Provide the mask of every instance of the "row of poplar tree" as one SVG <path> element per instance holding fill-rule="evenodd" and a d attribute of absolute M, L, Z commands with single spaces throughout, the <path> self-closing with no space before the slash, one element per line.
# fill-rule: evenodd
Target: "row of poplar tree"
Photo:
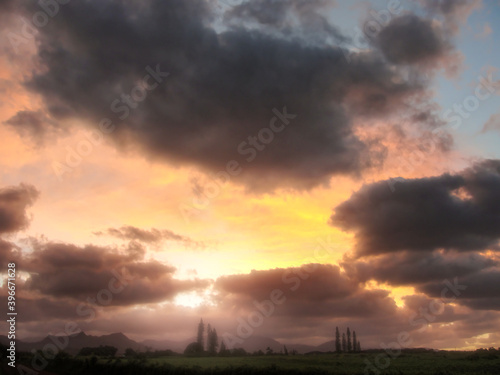
<path fill-rule="evenodd" d="M 210 324 L 207 325 L 206 334 L 206 347 L 205 344 L 205 325 L 202 318 L 198 326 L 197 341 L 198 347 L 201 352 L 205 351 L 210 355 L 216 355 L 219 347 L 219 341 L 216 329 L 212 328 Z M 226 354 L 227 350 L 223 340 L 220 346 L 220 354 Z"/>
<path fill-rule="evenodd" d="M 351 331 L 349 327 L 347 328 L 347 332 L 342 334 L 342 340 L 338 327 L 336 327 L 335 338 L 335 349 L 337 353 L 344 352 L 361 352 L 361 345 L 359 340 L 357 340 L 357 336 L 355 331 L 352 332 L 352 339 L 351 336 Z"/>
<path fill-rule="evenodd" d="M 210 355 L 216 355 L 219 348 L 219 341 L 216 329 L 212 328 L 210 324 L 207 325 L 206 333 L 206 342 L 205 339 L 205 325 L 202 318 L 198 326 L 197 341 L 189 346 L 196 344 L 196 348 L 192 348 L 193 352 L 203 353 L 205 350 Z M 336 327 L 335 338 L 335 350 L 337 353 L 346 352 L 361 352 L 361 346 L 360 342 L 357 338 L 356 332 L 352 330 L 352 337 L 351 335 L 351 331 L 349 327 L 347 327 L 347 331 L 341 335 L 338 327 Z M 221 341 L 219 354 L 225 354 L 227 350 L 223 341 Z"/>

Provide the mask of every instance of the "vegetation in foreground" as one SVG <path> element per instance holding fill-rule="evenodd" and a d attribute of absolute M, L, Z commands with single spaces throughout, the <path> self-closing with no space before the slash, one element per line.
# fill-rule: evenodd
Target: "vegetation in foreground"
<path fill-rule="evenodd" d="M 45 368 L 46 373 L 61 375 L 97 375 L 104 374 L 115 375 L 141 374 L 156 375 L 187 375 L 266 374 L 298 374 L 326 374 L 349 375 L 366 374 L 389 375 L 500 375 L 500 348 L 498 349 L 481 349 L 474 352 L 454 352 L 423 350 L 405 350 L 389 361 L 381 360 L 383 351 L 344 354 L 332 353 L 314 353 L 302 355 L 253 355 L 224 357 L 150 356 L 140 353 L 132 357 L 96 356 L 71 356 L 65 353 L 60 353 Z M 19 357 L 18 364 L 22 363 L 30 367 L 32 354 L 25 354 Z"/>

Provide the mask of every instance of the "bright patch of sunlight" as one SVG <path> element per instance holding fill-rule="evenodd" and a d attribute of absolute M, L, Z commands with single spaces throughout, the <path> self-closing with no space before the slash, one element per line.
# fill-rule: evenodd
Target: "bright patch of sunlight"
<path fill-rule="evenodd" d="M 199 293 L 193 292 L 187 292 L 185 293 L 181 293 L 177 295 L 173 301 L 175 305 L 189 307 L 194 308 L 199 306 L 207 302 L 206 298 L 207 297 Z"/>

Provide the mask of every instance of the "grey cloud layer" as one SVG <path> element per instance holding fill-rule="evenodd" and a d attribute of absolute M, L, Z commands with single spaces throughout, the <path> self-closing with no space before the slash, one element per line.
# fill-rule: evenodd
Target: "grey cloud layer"
<path fill-rule="evenodd" d="M 125 240 L 137 241 L 150 244 L 158 244 L 164 241 L 173 241 L 182 243 L 188 246 L 203 246 L 202 243 L 195 241 L 188 237 L 175 233 L 171 230 L 151 228 L 150 230 L 143 229 L 132 226 L 123 226 L 119 228 L 108 228 L 106 231 L 94 232 L 94 234 L 100 236 L 107 235 Z"/>
<path fill-rule="evenodd" d="M 202 289 L 208 285 L 207 281 L 198 279 L 186 280 L 179 280 L 174 277 L 176 268 L 154 260 L 144 260 L 145 250 L 139 244 L 131 242 L 124 250 L 89 245 L 84 247 L 67 244 L 49 242 L 35 245 L 33 253 L 22 258 L 18 262 L 23 269 L 33 272 L 26 283 L 26 290 L 39 292 L 43 296 L 80 300 L 90 297 L 95 297 L 101 290 L 109 288 L 110 280 L 117 280 L 117 275 L 123 275 L 126 284 L 122 291 L 114 296 L 111 305 L 129 305 L 158 302 L 172 299 L 177 293 Z"/>
<path fill-rule="evenodd" d="M 0 234 L 16 232 L 28 227 L 30 221 L 28 215 L 27 217 L 26 209 L 31 206 L 39 196 L 39 192 L 33 186 L 22 184 L 16 187 L 8 187 L 0 189 Z"/>
<path fill-rule="evenodd" d="M 404 98 L 419 97 L 427 88 L 420 82 L 405 82 L 393 65 L 437 61 L 451 50 L 449 36 L 428 20 L 410 14 L 394 19 L 380 34 L 373 50 L 352 53 L 348 64 L 343 51 L 332 42 L 344 40 L 342 34 L 317 11 L 326 1 L 275 1 L 270 9 L 264 0 L 241 4 L 226 16 L 260 24 L 257 28 L 229 27 L 225 32 L 212 25 L 213 14 L 207 2 L 195 0 L 121 1 L 70 2 L 40 31 L 37 54 L 41 68 L 25 84 L 43 97 L 48 114 L 63 123 L 74 116 L 96 125 L 103 116 L 113 118 L 117 127 L 111 137 L 121 148 L 138 147 L 148 155 L 182 164 L 195 164 L 211 170 L 220 170 L 228 160 L 240 158 L 236 146 L 268 125 L 274 108 L 286 108 L 298 116 L 245 170 L 253 179 L 271 187 L 288 185 L 310 187 L 327 181 L 334 174 L 357 174 L 371 165 L 366 162 L 370 147 L 356 136 L 352 125 L 357 116 L 391 115 L 400 111 Z M 393 333 L 409 327 L 387 291 L 366 289 L 362 283 L 372 279 L 397 285 L 415 285 L 418 291 L 439 298 L 441 277 L 461 276 L 472 292 L 458 301 L 475 309 L 498 309 L 498 299 L 480 289 L 498 280 L 497 261 L 473 252 L 496 248 L 500 234 L 499 164 L 494 160 L 460 173 L 397 183 L 394 194 L 385 181 L 365 187 L 337 208 L 331 222 L 356 234 L 358 256 L 370 256 L 345 262 L 345 272 L 334 266 L 319 264 L 306 280 L 292 273 L 285 283 L 282 276 L 293 269 L 276 269 L 222 277 L 213 285 L 223 308 L 255 309 L 253 301 L 267 299 L 273 288 L 287 290 L 288 303 L 270 321 L 292 339 L 299 329 L 318 327 L 329 329 L 333 319 L 347 322 L 354 319 L 378 340 L 382 331 Z M 33 311 L 28 320 L 71 317 L 75 303 L 99 292 L 114 276 L 110 270 L 126 271 L 131 277 L 128 287 L 113 299 L 114 308 L 169 301 L 179 292 L 205 290 L 211 281 L 175 279 L 175 267 L 145 259 L 144 247 L 133 242 L 125 249 L 48 242 L 36 245 L 31 256 L 21 256 L 13 244 L 0 241 L 0 264 L 14 258 L 32 274 L 23 288 L 32 298 L 21 297 L 22 306 Z M 0 234 L 15 232 L 29 224 L 26 210 L 37 197 L 36 189 L 23 186 L 0 191 Z M 118 121 L 125 109 L 111 110 L 110 104 L 137 84 L 146 75 L 146 65 L 171 73 L 130 115 Z M 146 230 L 128 226 L 108 229 L 106 233 L 123 239 L 154 243 L 163 238 L 182 241 L 182 235 L 156 229 Z M 20 112 L 9 121 L 9 126 L 21 127 L 36 137 L 46 136 L 49 128 L 37 112 Z M 452 22 L 463 15 L 467 2 L 427 2 L 429 9 Z M 470 330 L 482 314 L 471 314 L 469 323 L 447 306 L 442 322 L 463 319 L 463 338 L 491 328 Z M 282 37 L 292 27 L 285 15 L 291 13 L 298 16 L 302 39 Z M 419 301 L 407 297 L 407 309 L 427 303 L 426 296 Z M 419 121 L 429 124 L 433 120 L 420 115 Z M 298 280 L 302 283 L 296 291 L 289 290 Z M 0 0 L 2 11 L 10 3 Z M 27 14 L 39 8 L 34 2 Z"/>
<path fill-rule="evenodd" d="M 214 171 L 222 169 L 230 159 L 245 163 L 245 182 L 263 187 L 289 186 L 305 188 L 328 182 L 331 176 L 339 174 L 357 175 L 366 168 L 382 162 L 384 153 L 370 154 L 370 147 L 354 134 L 353 121 L 357 115 L 393 114 L 409 107 L 402 105 L 405 98 L 420 98 L 426 87 L 418 82 L 409 82 L 375 50 L 352 53 L 348 63 L 341 48 L 335 46 L 344 37 L 318 10 L 329 2 L 277 2 L 270 8 L 265 1 L 244 3 L 228 13 L 228 17 L 257 17 L 260 23 L 266 16 L 275 29 L 287 30 L 279 17 L 285 10 L 299 17 L 303 38 L 287 38 L 260 28 L 229 27 L 225 32 L 213 25 L 213 9 L 203 0 L 150 0 L 143 7 L 135 3 L 108 0 L 99 2 L 72 2 L 60 8 L 60 13 L 39 31 L 38 60 L 42 68 L 28 80 L 27 86 L 44 97 L 49 115 L 60 122 L 72 117 L 83 118 L 97 125 L 102 118 L 109 117 L 115 122 L 116 129 L 110 137 L 122 148 L 139 149 L 151 156 L 177 163 L 192 164 Z M 246 164 L 244 156 L 238 153 L 238 145 L 270 124 L 273 107 L 281 111 L 285 107 L 297 116 L 252 163 Z M 144 77 L 147 65 L 155 68 L 158 63 L 160 71 L 171 73 L 137 108 L 126 110 L 123 103 L 110 108 L 111 103 L 123 94 L 130 94 L 132 88 Z M 412 29 L 402 33 L 391 24 L 380 34 L 390 41 L 399 33 L 403 43 L 420 38 L 422 34 Z M 422 45 L 417 57 L 435 54 L 435 45 Z M 413 17 L 420 26 L 428 23 Z M 10 122 L 19 121 L 20 114 Z M 26 127 L 33 128 L 32 120 Z"/>
<path fill-rule="evenodd" d="M 364 186 L 336 208 L 331 218 L 331 224 L 354 233 L 356 242 L 354 255 L 345 257 L 342 265 L 349 274 L 360 282 L 372 280 L 397 286 L 413 286 L 418 291 L 435 298 L 440 298 L 444 279 L 451 280 L 457 278 L 467 288 L 458 298 L 459 303 L 478 310 L 500 310 L 497 287 L 500 283 L 500 275 L 496 253 L 499 249 L 500 229 L 500 160 L 484 160 L 461 172 L 433 177 L 400 181 L 395 184 L 395 190 L 390 189 L 388 180 Z"/>
<path fill-rule="evenodd" d="M 170 300 L 179 293 L 205 289 L 210 281 L 197 279 L 182 280 L 175 278 L 176 268 L 158 261 L 145 259 L 146 250 L 140 243 L 132 241 L 122 248 L 90 245 L 83 246 L 33 239 L 31 243 L 32 253 L 22 253 L 16 244 L 0 239 L 0 264 L 4 269 L 7 262 L 15 262 L 18 269 L 31 274 L 20 290 L 19 297 L 24 298 L 27 305 L 32 305 L 38 311 L 46 311 L 52 306 L 65 303 L 53 299 L 83 300 L 88 297 L 95 297 L 99 292 L 108 288 L 112 280 L 118 283 L 117 275 L 122 275 L 127 287 L 115 296 L 111 304 L 125 306 L 141 303 L 150 303 Z M 7 234 L 20 231 L 29 225 L 27 210 L 35 201 L 40 193 L 31 185 L 22 185 L 0 189 L 0 234 Z M 125 239 L 141 239 L 145 242 L 158 240 L 155 235 L 179 241 L 189 241 L 189 239 L 168 231 L 146 231 L 130 226 L 125 226 L 117 233 Z M 3 292 L 7 293 L 4 285 Z"/>
<path fill-rule="evenodd" d="M 253 271 L 247 274 L 224 276 L 216 280 L 214 287 L 218 292 L 224 306 L 237 306 L 238 309 L 249 310 L 255 309 L 254 301 L 262 301 L 270 298 L 270 294 L 274 289 L 281 290 L 286 301 L 276 314 L 288 317 L 362 317 L 375 317 L 381 315 L 394 313 L 395 309 L 394 301 L 389 297 L 389 292 L 382 290 L 366 290 L 357 280 L 350 277 L 337 266 L 318 264 L 309 264 L 296 268 L 279 268 L 260 271 Z"/>
<path fill-rule="evenodd" d="M 446 39 L 442 32 L 438 27 L 433 25 L 431 20 L 424 20 L 415 15 L 411 14 L 393 19 L 377 36 L 377 42 L 380 48 L 389 61 L 398 64 L 410 64 L 422 62 L 427 62 L 438 59 L 450 51 L 452 47 Z"/>
<path fill-rule="evenodd" d="M 500 236 L 500 160 L 488 160 L 458 174 L 446 174 L 436 177 L 399 181 L 394 192 L 390 189 L 388 181 L 383 181 L 364 187 L 352 195 L 350 199 L 337 206 L 331 218 L 331 223 L 345 230 L 355 233 L 357 243 L 356 247 L 358 255 L 374 255 L 404 250 L 419 251 L 431 251 L 443 248 L 461 251 L 480 250 L 496 248 Z"/>
<path fill-rule="evenodd" d="M 436 252 L 430 253 L 425 253 L 403 252 L 393 254 L 384 254 L 376 257 L 362 258 L 356 260 L 347 258 L 342 262 L 342 265 L 350 275 L 361 282 L 365 282 L 373 279 L 383 283 L 388 283 L 392 285 L 418 286 L 430 282 L 441 282 L 445 279 L 452 279 L 456 277 L 462 278 L 467 276 L 498 265 L 497 261 L 486 256 L 474 253 L 442 253 Z"/>
<path fill-rule="evenodd" d="M 21 111 L 4 123 L 11 127 L 23 137 L 31 137 L 35 144 L 43 144 L 46 138 L 62 132 L 62 130 L 59 125 L 49 119 L 40 111 Z"/>

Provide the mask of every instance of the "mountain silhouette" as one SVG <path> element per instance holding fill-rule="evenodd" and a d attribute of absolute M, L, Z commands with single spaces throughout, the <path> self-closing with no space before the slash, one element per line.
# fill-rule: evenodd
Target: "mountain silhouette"
<path fill-rule="evenodd" d="M 100 336 L 96 336 L 88 335 L 83 332 L 77 333 L 79 334 L 63 337 L 50 335 L 40 341 L 34 342 L 24 342 L 21 340 L 16 340 L 16 347 L 18 351 L 28 351 L 41 349 L 48 344 L 56 345 L 61 350 L 73 355 L 77 354 L 83 347 L 97 347 L 106 345 L 115 347 L 118 349 L 117 354 L 123 354 L 127 348 L 131 348 L 136 351 L 146 351 L 146 346 L 130 339 L 122 333 L 116 333 Z M 10 340 L 5 336 L 0 336 L 0 344 L 9 346 Z"/>
<path fill-rule="evenodd" d="M 77 354 L 82 348 L 87 347 L 112 346 L 118 348 L 117 355 L 123 354 L 128 347 L 137 352 L 144 352 L 148 350 L 171 350 L 178 353 L 182 353 L 188 344 L 196 340 L 192 338 L 183 341 L 163 340 L 146 340 L 141 342 L 137 342 L 129 338 L 124 333 L 116 333 L 100 336 L 92 336 L 81 332 L 75 335 L 64 337 L 50 335 L 41 340 L 35 342 L 31 342 L 20 340 L 16 340 L 16 350 L 28 352 L 28 351 L 42 349 L 47 344 L 54 344 L 66 352 L 73 355 Z M 235 345 L 235 347 L 244 349 L 250 353 L 260 350 L 265 352 L 268 347 L 278 354 L 282 350 L 285 344 L 271 338 L 260 336 L 252 336 Z M 334 350 L 334 341 L 329 341 L 317 346 L 313 346 L 300 344 L 286 344 L 288 351 L 296 350 L 299 353 L 305 353 L 315 351 L 321 351 L 326 352 Z M 0 344 L 6 346 L 10 346 L 10 340 L 5 336 L 0 336 Z"/>

